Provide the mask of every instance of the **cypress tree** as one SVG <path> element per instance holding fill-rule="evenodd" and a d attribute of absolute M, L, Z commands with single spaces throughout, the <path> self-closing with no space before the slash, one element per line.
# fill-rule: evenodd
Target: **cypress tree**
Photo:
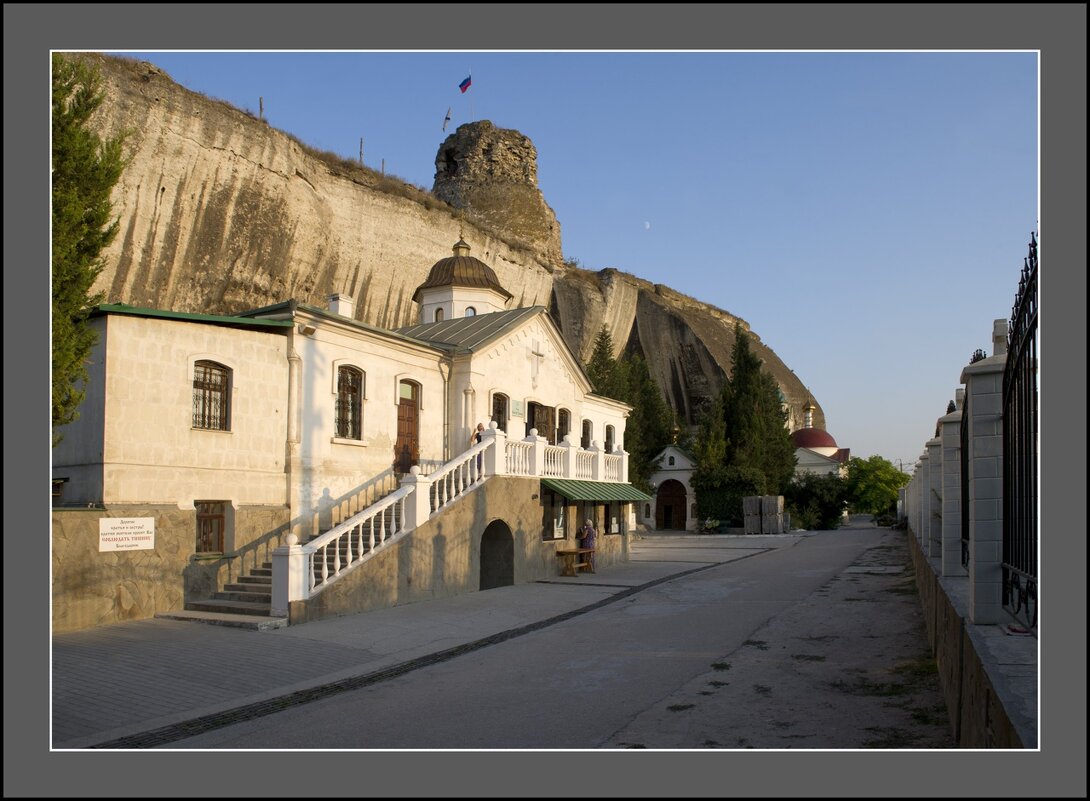
<path fill-rule="evenodd" d="M 101 301 L 101 295 L 88 294 L 102 267 L 101 252 L 115 237 L 120 223 L 112 218 L 110 195 L 125 165 L 121 149 L 124 135 L 104 141 L 87 126 L 92 115 L 102 103 L 101 74 L 87 63 L 55 54 L 52 60 L 52 401 L 53 445 L 62 439 L 56 428 L 78 419 L 78 407 L 86 394 L 81 385 L 87 381 L 86 360 L 96 338 L 85 322 L 91 306 Z"/>
<path fill-rule="evenodd" d="M 613 345 L 612 338 L 607 327 L 603 326 L 596 337 L 594 346 L 590 360 L 586 365 L 586 371 L 596 394 L 622 401 L 624 385 L 617 361 L 613 355 Z"/>
<path fill-rule="evenodd" d="M 780 393 L 774 379 L 762 367 L 760 359 L 751 351 L 749 334 L 736 324 L 731 374 L 712 405 L 702 418 L 696 449 L 697 465 L 692 478 L 701 517 L 725 520 L 735 526 L 743 521 L 742 498 L 748 495 L 781 495 L 793 477 L 796 461 Z"/>
<path fill-rule="evenodd" d="M 651 376 L 645 359 L 639 354 L 633 354 L 627 361 L 619 363 L 624 369 L 627 388 L 623 400 L 633 407 L 625 426 L 625 448 L 629 455 L 629 476 L 632 483 L 644 488 L 649 488 L 648 482 L 652 469 L 651 460 L 671 441 L 674 422 L 674 415 Z"/>

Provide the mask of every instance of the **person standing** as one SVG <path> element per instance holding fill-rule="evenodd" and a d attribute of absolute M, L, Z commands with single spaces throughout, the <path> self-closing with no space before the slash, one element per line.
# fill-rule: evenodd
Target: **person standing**
<path fill-rule="evenodd" d="M 484 424 L 479 422 L 475 430 L 471 434 L 469 441 L 469 446 L 470 448 L 482 441 L 483 438 Z M 477 454 L 477 471 L 479 476 L 482 466 L 482 454 Z"/>
<path fill-rule="evenodd" d="M 591 549 L 590 553 L 586 554 L 586 560 L 589 564 L 590 572 L 595 573 L 595 556 L 597 533 L 591 519 L 587 518 L 582 529 L 581 546 L 583 548 Z"/>

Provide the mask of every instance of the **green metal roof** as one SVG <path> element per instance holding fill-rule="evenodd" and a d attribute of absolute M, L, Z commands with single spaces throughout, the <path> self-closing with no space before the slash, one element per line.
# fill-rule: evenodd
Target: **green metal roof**
<path fill-rule="evenodd" d="M 474 351 L 492 342 L 529 319 L 546 310 L 541 306 L 532 306 L 436 322 L 419 324 L 394 330 L 398 334 L 435 345 L 452 346 L 461 351 Z"/>
<path fill-rule="evenodd" d="M 92 309 L 91 316 L 97 316 L 105 314 L 122 314 L 145 317 L 155 317 L 183 321 L 189 321 L 228 325 L 250 328 L 289 328 L 294 324 L 289 320 L 252 319 L 235 316 L 177 312 L 131 306 L 127 304 L 100 304 Z"/>
<path fill-rule="evenodd" d="M 567 479 L 541 478 L 542 486 L 552 490 L 571 500 L 594 501 L 652 501 L 651 497 L 629 484 Z"/>

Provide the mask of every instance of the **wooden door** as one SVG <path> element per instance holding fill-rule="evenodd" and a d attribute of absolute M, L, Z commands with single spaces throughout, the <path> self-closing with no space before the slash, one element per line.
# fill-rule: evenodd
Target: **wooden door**
<path fill-rule="evenodd" d="M 409 382 L 401 382 L 399 389 L 397 440 L 395 444 L 394 469 L 396 473 L 407 473 L 412 465 L 417 464 L 419 459 L 418 414 L 419 404 L 418 400 L 419 392 L 417 385 Z"/>

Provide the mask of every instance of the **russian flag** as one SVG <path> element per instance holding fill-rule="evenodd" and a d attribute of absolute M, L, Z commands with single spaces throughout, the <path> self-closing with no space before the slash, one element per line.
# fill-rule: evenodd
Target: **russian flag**
<path fill-rule="evenodd" d="M 462 93 L 465 93 L 471 85 L 471 75 L 465 78 L 459 85 L 459 87 Z"/>

